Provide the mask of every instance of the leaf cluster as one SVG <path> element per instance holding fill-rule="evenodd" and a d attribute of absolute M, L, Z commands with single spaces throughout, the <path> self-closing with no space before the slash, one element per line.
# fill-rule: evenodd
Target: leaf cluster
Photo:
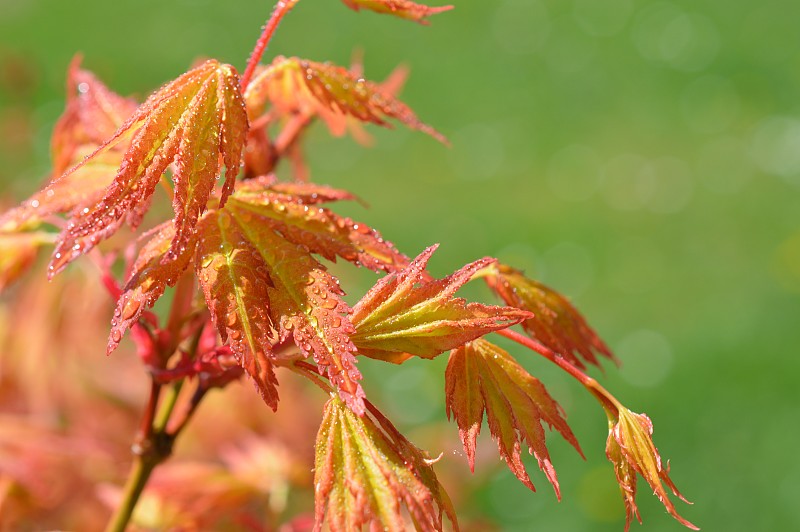
<path fill-rule="evenodd" d="M 32 263 L 39 246 L 55 245 L 48 268 L 51 278 L 81 256 L 90 255 L 116 301 L 107 350 L 113 352 L 129 330 L 155 387 L 190 377 L 198 381 L 194 407 L 207 391 L 247 374 L 265 403 L 275 411 L 279 405 L 279 367 L 307 378 L 332 396 L 324 410 L 316 448 L 316 527 L 327 521 L 334 530 L 357 530 L 366 525 L 394 530 L 442 530 L 444 513 L 458 527 L 454 510 L 425 453 L 409 442 L 367 398 L 357 364 L 359 355 L 399 365 L 413 358 L 432 359 L 449 351 L 445 388 L 447 415 L 456 422 L 470 468 L 474 470 L 477 438 L 485 417 L 501 457 L 523 485 L 535 489 L 521 458 L 526 447 L 560 498 L 560 485 L 545 441 L 548 426 L 583 454 L 561 407 L 541 383 L 507 352 L 484 337 L 499 332 L 558 364 L 596 396 L 611 419 L 607 453 L 615 467 L 630 521 L 637 513 L 634 497 L 637 473 L 645 478 L 671 514 L 688 527 L 667 498 L 662 482 L 678 494 L 652 443 L 649 418 L 631 413 L 584 372 L 612 354 L 566 297 L 489 256 L 466 265 L 442 279 L 432 278 L 426 266 L 437 246 L 430 246 L 412 261 L 372 227 L 337 214 L 328 204 L 355 199 L 351 192 L 310 182 L 301 152 L 304 133 L 318 119 L 337 135 L 365 124 L 388 126 L 392 120 L 447 142 L 396 97 L 396 83 L 374 83 L 363 78 L 359 66 L 348 68 L 292 57 L 278 57 L 263 67 L 252 61 L 242 77 L 233 66 L 209 59 L 163 86 L 139 105 L 114 93 L 76 61 L 69 70 L 67 107 L 53 134 L 54 175 L 42 190 L 0 218 L 0 289 L 8 285 Z M 339 260 L 385 274 L 352 308 L 345 301 L 343 288 L 325 264 Z M 387 13 L 419 22 L 450 7 L 432 8 L 404 0 L 344 0 L 349 7 Z M 469 302 L 456 295 L 462 285 L 481 278 L 506 306 Z M 163 322 L 150 310 L 171 286 L 175 290 L 169 317 Z M 153 223 L 146 217 L 159 197 L 172 204 L 172 216 Z M 140 235 L 121 251 L 109 240 L 125 226 Z M 268 35 L 296 3 L 280 1 L 264 35 Z M 274 172 L 285 159 L 291 164 L 295 180 L 279 181 Z M 527 336 L 509 330 L 519 324 Z"/>

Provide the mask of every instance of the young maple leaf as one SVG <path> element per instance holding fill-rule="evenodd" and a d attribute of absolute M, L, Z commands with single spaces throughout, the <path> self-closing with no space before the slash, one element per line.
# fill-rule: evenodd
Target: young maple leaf
<path fill-rule="evenodd" d="M 253 218 L 259 224 L 271 228 L 293 243 L 307 247 L 310 251 L 332 261 L 339 257 L 372 270 L 392 272 L 408 265 L 408 258 L 397 250 L 391 242 L 387 241 L 375 230 L 366 225 L 340 216 L 326 208 L 314 206 L 318 203 L 352 198 L 347 192 L 311 184 L 281 183 L 264 180 L 259 184 L 253 180 L 244 183 L 229 200 L 233 208 Z"/>
<path fill-rule="evenodd" d="M 48 217 L 54 214 L 63 214 L 94 203 L 102 197 L 104 191 L 112 181 L 127 146 L 126 142 L 120 142 L 110 149 L 99 154 L 68 174 L 63 174 L 91 154 L 113 134 L 135 110 L 136 104 L 133 100 L 119 96 L 111 91 L 90 72 L 79 68 L 79 63 L 76 58 L 69 68 L 67 80 L 67 100 L 66 109 L 55 125 L 51 141 L 51 154 L 53 162 L 52 180 L 46 186 L 20 205 L 0 217 L 0 231 L 18 231 L 37 226 Z"/>
<path fill-rule="evenodd" d="M 346 68 L 326 63 L 319 63 L 294 57 L 288 58 L 278 56 L 270 65 L 259 69 L 244 93 L 249 115 L 252 120 L 259 116 L 267 103 L 271 103 L 282 114 L 303 114 L 310 117 L 318 115 L 324 120 L 334 134 L 344 134 L 344 129 L 341 117 L 350 116 L 365 122 L 389 127 L 386 118 L 396 119 L 408 127 L 428 134 L 446 144 L 446 139 L 432 127 L 420 121 L 410 108 L 398 100 L 378 84 L 356 77 Z"/>
<path fill-rule="evenodd" d="M 277 341 L 284 342 L 291 339 L 306 356 L 312 356 L 323 372 L 339 391 L 340 395 L 355 412 L 362 414 L 364 393 L 359 383 L 361 376 L 355 365 L 355 347 L 348 337 L 355 331 L 346 314 L 351 310 L 341 298 L 343 293 L 337 282 L 311 254 L 308 248 L 294 243 L 263 223 L 263 218 L 232 198 L 223 209 L 207 212 L 198 228 L 200 233 L 196 263 L 198 276 L 214 321 L 224 341 L 230 339 L 231 347 L 269 405 L 276 408 L 277 396 L 272 368 L 272 346 L 275 341 L 273 330 L 278 329 Z"/>
<path fill-rule="evenodd" d="M 402 18 L 418 22 L 424 24 L 429 24 L 425 19 L 432 15 L 453 9 L 451 5 L 439 7 L 431 7 L 415 3 L 409 0 L 342 0 L 347 6 L 356 11 L 361 9 L 365 9 L 380 13 L 387 13 Z"/>
<path fill-rule="evenodd" d="M 357 416 L 334 396 L 325 406 L 322 421 L 316 442 L 315 479 L 315 530 L 320 530 L 326 520 L 331 530 L 359 531 L 366 525 L 371 530 L 404 531 L 412 528 L 425 531 L 443 530 L 443 511 L 458 531 L 458 524 L 450 499 L 437 479 L 427 455 L 411 443 L 375 408 L 368 403 L 370 416 Z M 403 517 L 402 506 L 407 509 L 412 524 Z"/>
<path fill-rule="evenodd" d="M 386 276 L 377 282 L 353 309 L 351 319 L 357 331 L 352 338 L 360 353 L 373 358 L 399 363 L 414 355 L 429 359 L 492 331 L 509 327 L 531 317 L 529 312 L 515 308 L 491 306 L 478 303 L 467 303 L 464 299 L 454 297 L 455 292 L 478 271 L 494 263 L 495 259 L 485 258 L 467 265 L 446 278 L 438 280 L 426 280 L 425 266 L 437 246 L 431 246 L 424 251 L 403 270 Z"/>
<path fill-rule="evenodd" d="M 614 465 L 616 475 L 626 508 L 626 518 L 625 531 L 627 532 L 634 517 L 641 521 L 635 499 L 637 488 L 637 473 L 643 477 L 670 514 L 679 522 L 690 529 L 699 530 L 695 525 L 679 515 L 669 498 L 664 483 L 678 497 L 685 502 L 688 502 L 680 493 L 668 475 L 669 467 L 664 465 L 652 439 L 653 426 L 649 418 L 643 414 L 637 414 L 621 406 L 615 413 L 606 409 L 609 416 L 609 433 L 606 449 L 607 456 Z"/>
<path fill-rule="evenodd" d="M 448 418 L 454 417 L 459 428 L 459 433 L 467 455 L 470 467 L 474 471 L 476 444 L 485 412 L 491 434 L 496 441 L 501 455 L 511 471 L 530 489 L 535 490 L 521 460 L 521 444 L 527 444 L 530 453 L 536 457 L 540 468 L 553 486 L 560 500 L 560 491 L 556 473 L 552 463 L 545 443 L 544 422 L 556 430 L 583 456 L 582 452 L 576 439 L 566 422 L 562 408 L 549 394 L 541 382 L 524 370 L 506 351 L 483 339 L 478 339 L 452 351 L 446 371 L 446 407 Z"/>
<path fill-rule="evenodd" d="M 580 368 L 585 369 L 582 358 L 588 363 L 599 365 L 595 352 L 610 359 L 615 360 L 610 350 L 591 328 L 573 305 L 563 296 L 542 284 L 526 277 L 519 271 L 505 265 L 499 264 L 494 267 L 494 274 L 487 277 L 488 285 L 509 305 L 532 312 L 534 316 L 521 323 L 529 335 Z"/>
<path fill-rule="evenodd" d="M 150 232 L 153 237 L 142 247 L 134 264 L 130 275 L 117 302 L 108 343 L 107 351 L 108 355 L 115 350 L 125 332 L 138 321 L 145 309 L 150 308 L 163 294 L 167 286 L 174 286 L 191 263 L 196 245 L 196 239 L 192 238 L 188 244 L 184 246 L 181 253 L 174 260 L 164 261 L 175 235 L 175 228 L 172 221 L 168 221 Z"/>
<path fill-rule="evenodd" d="M 134 112 L 138 105 L 134 100 L 120 96 L 112 91 L 92 73 L 80 68 L 80 58 L 76 57 L 69 66 L 67 81 L 67 100 L 66 109 L 55 125 L 51 139 L 51 151 L 53 163 L 53 176 L 58 177 L 77 164 L 89 153 L 85 148 L 91 146 L 92 152 L 114 134 Z"/>
<path fill-rule="evenodd" d="M 60 237 L 50 265 L 51 276 L 63 269 L 67 264 L 115 232 L 125 219 L 134 228 L 141 222 L 157 185 L 169 165 L 175 160 L 173 207 L 175 211 L 175 235 L 165 260 L 174 260 L 180 255 L 207 203 L 220 172 L 222 160 L 228 169 L 220 203 L 232 192 L 234 180 L 238 172 L 247 128 L 247 118 L 236 72 L 232 66 L 209 60 L 166 85 L 145 101 L 121 127 L 82 164 L 89 162 L 130 136 L 130 144 L 117 173 L 102 199 L 78 212 L 70 221 Z"/>

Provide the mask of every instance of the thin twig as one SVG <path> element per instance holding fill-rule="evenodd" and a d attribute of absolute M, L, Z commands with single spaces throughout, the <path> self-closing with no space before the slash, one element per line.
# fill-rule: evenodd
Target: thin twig
<path fill-rule="evenodd" d="M 270 18 L 264 28 L 262 33 L 255 46 L 249 58 L 247 66 L 241 78 L 240 86 L 243 93 L 246 89 L 260 60 L 281 20 L 295 5 L 300 0 L 279 0 L 274 9 Z"/>

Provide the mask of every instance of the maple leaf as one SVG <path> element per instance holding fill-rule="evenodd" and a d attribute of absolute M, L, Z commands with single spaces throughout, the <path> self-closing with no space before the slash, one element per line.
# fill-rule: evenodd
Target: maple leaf
<path fill-rule="evenodd" d="M 334 262 L 338 256 L 357 265 L 361 265 L 375 271 L 394 271 L 407 265 L 409 259 L 397 250 L 391 242 L 387 241 L 375 230 L 366 225 L 338 215 L 327 208 L 314 206 L 318 203 L 352 198 L 349 193 L 332 188 L 309 184 L 271 182 L 267 179 L 260 183 L 246 182 L 230 197 L 229 202 L 243 216 L 249 216 L 259 224 L 273 229 L 286 239 L 298 245 L 306 246 L 310 251 Z"/>
<path fill-rule="evenodd" d="M 583 456 L 582 452 L 576 439 L 566 422 L 562 408 L 549 394 L 541 382 L 523 369 L 506 351 L 483 339 L 478 339 L 452 351 L 446 371 L 446 408 L 448 419 L 455 418 L 471 469 L 474 471 L 476 444 L 485 412 L 491 434 L 496 441 L 501 455 L 511 471 L 530 489 L 535 490 L 521 460 L 521 444 L 527 444 L 530 453 L 536 457 L 540 468 L 553 486 L 559 500 L 560 494 L 558 480 L 545 443 L 544 423 L 556 430 Z"/>
<path fill-rule="evenodd" d="M 137 107 L 133 100 L 119 96 L 111 91 L 90 72 L 79 68 L 79 61 L 76 57 L 69 69 L 67 79 L 67 104 L 64 112 L 55 125 L 51 142 L 51 154 L 53 162 L 52 180 L 41 190 L 17 207 L 0 216 L 0 231 L 19 231 L 40 225 L 48 216 L 70 212 L 80 207 L 91 205 L 102 197 L 104 191 L 112 181 L 127 146 L 126 142 L 120 142 L 108 150 L 101 153 L 66 175 L 62 175 L 93 152 L 124 123 Z"/>
<path fill-rule="evenodd" d="M 175 235 L 175 227 L 171 220 L 147 233 L 152 237 L 141 249 L 134 264 L 130 275 L 117 302 L 107 347 L 107 354 L 112 353 L 117 347 L 126 331 L 138 321 L 145 309 L 150 308 L 163 294 L 167 286 L 174 286 L 191 263 L 196 245 L 196 239 L 192 238 L 175 260 L 164 261 Z"/>
<path fill-rule="evenodd" d="M 345 200 L 359 200 L 356 196 L 348 191 L 314 183 L 278 181 L 274 175 L 266 175 L 243 181 L 237 189 L 237 198 L 252 197 L 258 198 L 262 193 L 270 193 L 288 196 L 289 201 L 307 205 L 314 205 Z"/>
<path fill-rule="evenodd" d="M 426 24 L 429 24 L 425 19 L 432 15 L 453 9 L 451 5 L 439 7 L 431 7 L 415 3 L 409 0 L 342 0 L 344 4 L 356 11 L 358 11 L 363 8 L 374 12 L 391 14 L 398 17 Z"/>
<path fill-rule="evenodd" d="M 581 358 L 592 364 L 599 365 L 596 353 L 616 361 L 609 349 L 591 328 L 573 305 L 562 295 L 542 284 L 526 277 L 519 271 L 505 265 L 497 264 L 492 275 L 486 278 L 489 285 L 508 305 L 531 311 L 534 316 L 522 322 L 522 326 L 529 335 L 580 368 L 586 369 Z"/>
<path fill-rule="evenodd" d="M 175 211 L 175 235 L 165 260 L 174 260 L 180 255 L 206 205 L 220 172 L 220 156 L 228 169 L 220 203 L 232 192 L 234 179 L 238 172 L 247 128 L 247 119 L 235 69 L 231 66 L 209 60 L 179 77 L 149 97 L 120 128 L 83 163 L 91 161 L 123 140 L 130 137 L 130 145 L 114 178 L 103 198 L 74 215 L 59 238 L 50 267 L 51 276 L 63 269 L 67 264 L 115 232 L 126 218 L 133 229 L 141 222 L 157 185 L 169 165 L 175 160 L 173 207 Z"/>
<path fill-rule="evenodd" d="M 292 339 L 306 356 L 312 356 L 349 406 L 357 413 L 363 413 L 363 391 L 358 383 L 362 376 L 355 367 L 355 347 L 349 339 L 354 330 L 346 315 L 350 309 L 341 298 L 343 293 L 337 282 L 310 253 L 308 249 L 286 239 L 262 222 L 259 216 L 232 198 L 223 209 L 211 211 L 203 218 L 200 227 L 200 242 L 196 261 L 199 279 L 216 325 L 223 339 L 230 339 L 232 349 L 246 370 L 255 381 L 266 402 L 275 409 L 277 399 L 271 369 L 272 358 L 273 330 L 278 329 L 278 341 L 283 342 Z"/>
<path fill-rule="evenodd" d="M 403 270 L 386 276 L 377 282 L 353 309 L 352 320 L 357 332 L 352 339 L 361 354 L 374 358 L 399 363 L 414 355 L 429 359 L 492 331 L 509 327 L 531 317 L 529 312 L 515 308 L 491 306 L 478 303 L 467 303 L 464 299 L 454 297 L 455 292 L 477 272 L 494 263 L 495 259 L 485 258 L 467 265 L 446 278 L 438 280 L 426 280 L 425 266 L 437 246 L 431 246 L 424 251 Z"/>
<path fill-rule="evenodd" d="M 670 514 L 679 522 L 688 528 L 698 531 L 698 527 L 679 515 L 669 498 L 664 483 L 678 497 L 685 502 L 688 502 L 680 493 L 668 475 L 669 467 L 662 464 L 661 458 L 652 440 L 653 424 L 645 414 L 637 414 L 621 406 L 614 412 L 607 411 L 609 418 L 609 433 L 606 449 L 607 456 L 613 464 L 626 508 L 626 518 L 625 531 L 627 532 L 634 517 L 641 521 L 635 499 L 637 488 L 637 473 L 643 477 Z"/>
<path fill-rule="evenodd" d="M 325 405 L 322 422 L 316 440 L 315 481 L 315 530 L 320 530 L 326 519 L 331 530 L 360 530 L 366 525 L 372 530 L 404 531 L 410 529 L 410 523 L 403 517 L 402 506 L 406 508 L 415 529 L 425 531 L 442 530 L 444 511 L 457 531 L 457 520 L 449 498 L 436 477 L 427 455 L 406 439 L 378 410 L 368 403 L 370 415 L 358 417 L 344 405 L 340 399 L 334 397 Z"/>
<path fill-rule="evenodd" d="M 346 68 L 327 63 L 320 63 L 294 57 L 277 56 L 271 64 L 258 70 L 244 93 L 249 115 L 254 120 L 269 101 L 282 114 L 297 113 L 312 116 L 319 115 L 327 124 L 334 134 L 343 134 L 345 127 L 342 116 L 351 116 L 361 121 L 388 127 L 387 117 L 396 119 L 408 127 L 428 134 L 442 142 L 447 143 L 446 139 L 432 127 L 420 121 L 411 109 L 377 84 L 354 75 Z"/>
<path fill-rule="evenodd" d="M 123 97 L 113 92 L 91 72 L 80 68 L 80 57 L 75 57 L 70 65 L 67 78 L 67 100 L 66 109 L 55 125 L 51 139 L 51 151 L 53 163 L 53 175 L 58 177 L 75 165 L 86 155 L 90 153 L 85 151 L 86 146 L 92 147 L 92 151 L 101 145 L 117 131 L 134 112 L 138 104 L 132 99 Z"/>

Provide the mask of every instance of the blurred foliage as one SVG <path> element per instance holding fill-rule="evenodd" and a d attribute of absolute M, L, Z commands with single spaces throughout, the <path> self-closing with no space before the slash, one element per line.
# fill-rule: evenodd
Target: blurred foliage
<path fill-rule="evenodd" d="M 672 478 L 694 505 L 684 515 L 707 530 L 786 530 L 800 528 L 800 468 L 790 457 L 800 439 L 800 401 L 794 387 L 800 363 L 792 354 L 800 340 L 800 211 L 797 207 L 800 178 L 800 50 L 796 26 L 800 4 L 788 1 L 509 0 L 456 2 L 455 11 L 432 18 L 430 28 L 346 9 L 339 2 L 304 0 L 283 24 L 267 56 L 283 54 L 347 64 L 354 50 L 364 49 L 367 77 L 380 80 L 402 61 L 412 68 L 403 97 L 421 118 L 449 136 L 454 146 L 447 150 L 423 135 L 404 131 L 376 131 L 374 148 L 366 151 L 348 139 L 329 139 L 319 127 L 308 148 L 314 180 L 355 190 L 371 207 L 352 206 L 352 213 L 379 230 L 412 257 L 432 242 L 443 243 L 431 269 L 441 275 L 483 255 L 495 255 L 569 295 L 624 362 L 623 370 L 607 369 L 608 387 L 629 406 L 652 416 L 658 450 L 673 461 Z M 0 0 L 0 203 L 12 203 L 36 189 L 49 170 L 48 135 L 62 108 L 65 70 L 74 52 L 84 53 L 84 64 L 120 93 L 142 96 L 185 70 L 198 57 L 212 56 L 242 67 L 272 4 L 263 0 L 141 0 L 134 2 L 31 0 Z M 559 505 L 547 490 L 532 495 L 479 443 L 473 500 L 455 497 L 465 519 L 484 516 L 504 530 L 622 530 L 623 511 L 610 465 L 602 454 L 606 431 L 603 413 L 579 388 L 544 362 L 523 360 L 565 407 L 589 463 L 579 462 L 564 444 L 552 446 L 565 500 Z M 426 425 L 443 417 L 443 360 L 418 361 L 388 371 L 371 361 L 361 362 L 367 389 L 417 444 L 446 456 L 442 480 L 445 485 L 466 471 L 454 426 Z M 639 497 L 647 531 L 681 529 L 646 492 Z M 353 298 L 375 280 L 371 274 L 348 274 Z M 100 355 L 92 362 L 102 374 L 109 361 Z M 0 330 L 11 326 L 7 309 Z M 51 345 L 54 360 L 62 347 Z"/>

